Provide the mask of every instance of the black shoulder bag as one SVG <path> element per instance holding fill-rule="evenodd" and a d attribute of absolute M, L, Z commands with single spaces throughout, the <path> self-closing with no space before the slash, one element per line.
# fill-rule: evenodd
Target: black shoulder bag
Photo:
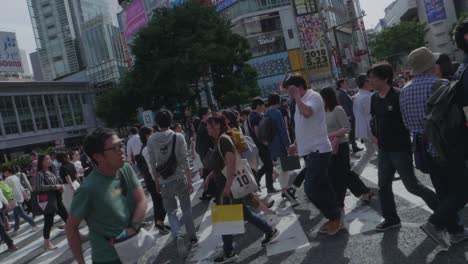
<path fill-rule="evenodd" d="M 157 173 L 164 179 L 166 179 L 171 176 L 175 174 L 178 165 L 175 152 L 176 142 L 176 134 L 174 134 L 173 138 L 171 154 L 168 160 L 164 163 L 157 166 L 156 169 Z"/>

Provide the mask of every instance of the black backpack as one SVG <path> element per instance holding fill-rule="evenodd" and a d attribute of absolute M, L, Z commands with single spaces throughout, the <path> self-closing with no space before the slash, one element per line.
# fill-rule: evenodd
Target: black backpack
<path fill-rule="evenodd" d="M 273 120 L 271 116 L 267 112 L 263 117 L 259 124 L 257 136 L 257 139 L 262 143 L 267 146 L 272 143 L 276 134 L 276 128 Z"/>
<path fill-rule="evenodd" d="M 149 169 L 148 165 L 145 160 L 143 155 L 142 154 L 143 149 L 147 146 L 146 145 L 142 145 L 141 149 L 139 154 L 134 157 L 138 169 L 142 174 L 143 175 L 149 173 Z"/>
<path fill-rule="evenodd" d="M 463 81 L 457 80 L 445 85 L 436 85 L 434 91 L 427 101 L 427 108 L 424 126 L 425 135 L 432 144 L 438 154 L 440 162 L 445 162 L 452 157 L 468 156 L 468 130 L 465 126 L 466 119 L 462 109 Z"/>

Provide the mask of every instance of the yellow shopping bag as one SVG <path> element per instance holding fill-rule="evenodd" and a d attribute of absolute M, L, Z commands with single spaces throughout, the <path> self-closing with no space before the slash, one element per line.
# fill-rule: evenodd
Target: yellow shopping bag
<path fill-rule="evenodd" d="M 243 211 L 243 207 L 240 203 L 235 205 L 216 205 L 212 206 L 212 219 L 213 227 L 212 231 L 217 235 L 241 234 L 245 233 L 244 220 Z"/>

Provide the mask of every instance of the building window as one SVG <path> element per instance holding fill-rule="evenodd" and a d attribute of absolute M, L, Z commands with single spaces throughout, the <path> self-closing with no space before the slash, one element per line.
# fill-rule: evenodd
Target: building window
<path fill-rule="evenodd" d="M 83 125 L 85 124 L 84 120 L 83 109 L 80 100 L 80 94 L 71 94 L 70 97 L 71 102 L 75 118 L 76 124 L 77 125 Z"/>
<path fill-rule="evenodd" d="M 30 96 L 30 98 L 32 109 L 34 113 L 35 123 L 38 130 L 44 130 L 48 129 L 46 114 L 43 103 L 42 102 L 42 96 Z"/>
<path fill-rule="evenodd" d="M 15 102 L 20 122 L 22 130 L 22 132 L 29 132 L 34 131 L 32 116 L 28 101 L 27 96 L 15 96 Z"/>
<path fill-rule="evenodd" d="M 44 96 L 44 98 L 46 105 L 48 113 L 50 124 L 51 128 L 58 128 L 60 127 L 60 123 L 59 118 L 57 106 L 56 106 L 54 98 L 56 96 L 52 95 L 46 95 L 48 96 Z"/>
<path fill-rule="evenodd" d="M 0 98 L 0 112 L 2 116 L 6 135 L 19 133 L 19 130 L 17 124 L 16 116 L 13 105 L 12 98 L 13 97 L 7 96 L 3 96 L 1 97 Z"/>
<path fill-rule="evenodd" d="M 73 118 L 72 113 L 70 107 L 69 101 L 68 100 L 67 95 L 61 94 L 62 95 L 57 95 L 58 102 L 62 115 L 63 122 L 65 127 L 72 126 L 73 126 Z"/>

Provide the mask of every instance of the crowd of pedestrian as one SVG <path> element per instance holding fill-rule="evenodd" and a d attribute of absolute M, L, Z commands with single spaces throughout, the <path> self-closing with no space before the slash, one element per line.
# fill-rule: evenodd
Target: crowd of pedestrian
<path fill-rule="evenodd" d="M 198 173 L 203 180 L 203 193 L 200 200 L 221 205 L 241 205 L 243 219 L 265 233 L 260 245 L 265 246 L 276 240 L 280 232 L 268 217 L 282 217 L 282 212 L 272 210 L 272 195 L 279 192 L 293 210 L 298 204 L 297 189 L 303 185 L 305 195 L 327 220 L 319 229 L 320 233 L 334 235 L 344 229 L 345 201 L 347 189 L 367 206 L 376 195 L 360 177 L 368 163 L 377 155 L 378 179 L 378 197 L 384 220 L 374 228 L 380 233 L 401 226 L 392 186 L 396 172 L 408 191 L 422 199 L 433 212 L 421 229 L 443 249 L 468 239 L 468 232 L 464 227 L 459 214 L 468 201 L 468 72 L 468 21 L 457 27 L 454 34 L 458 47 L 466 53 L 466 60 L 455 70 L 447 55 L 435 53 L 423 46 L 408 55 L 409 76 L 396 87 L 394 69 L 388 64 L 377 64 L 355 78 L 359 92 L 354 93 L 346 79 L 339 79 L 334 87 L 325 88 L 317 92 L 310 88 L 304 78 L 298 75 L 288 75 L 282 85 L 289 98 L 273 93 L 266 99 L 254 98 L 250 106 L 240 111 L 229 109 L 213 113 L 208 107 L 200 109 L 198 117 L 192 117 L 188 110 L 182 123 L 175 123 L 170 110 L 160 110 L 156 116 L 157 127 L 130 128 L 130 136 L 126 142 L 110 129 L 98 128 L 87 136 L 81 151 L 53 152 L 46 155 L 31 153 L 32 165 L 25 174 L 21 168 L 2 168 L 3 179 L 0 183 L 0 237 L 10 250 L 17 250 L 13 240 L 20 227 L 20 218 L 25 219 L 34 233 L 38 228 L 33 217 L 44 214 L 43 235 L 45 251 L 57 248 L 51 243 L 50 236 L 56 214 L 64 221 L 69 245 L 78 264 L 84 263 L 82 244 L 86 236 L 78 232 L 83 220 L 88 224 L 93 263 L 120 263 L 124 255 L 132 254 L 132 238 L 146 239 L 144 231 L 147 202 L 144 190 L 135 171 L 141 176 L 153 203 L 155 229 L 162 235 L 171 234 L 183 259 L 198 243 L 190 196 L 194 192 L 193 181 Z M 223 252 L 214 258 L 214 263 L 223 263 L 237 259 L 233 233 L 222 233 Z M 430 176 L 434 190 L 423 184 L 416 176 L 415 168 Z M 13 211 L 14 225 L 11 233 L 8 218 L 9 211 Z M 363 152 L 356 164 L 351 164 L 350 157 Z M 263 181 L 268 195 L 266 199 L 260 199 Z M 177 214 L 179 210 L 183 212 L 180 220 Z M 274 188 L 277 180 L 281 189 Z"/>

